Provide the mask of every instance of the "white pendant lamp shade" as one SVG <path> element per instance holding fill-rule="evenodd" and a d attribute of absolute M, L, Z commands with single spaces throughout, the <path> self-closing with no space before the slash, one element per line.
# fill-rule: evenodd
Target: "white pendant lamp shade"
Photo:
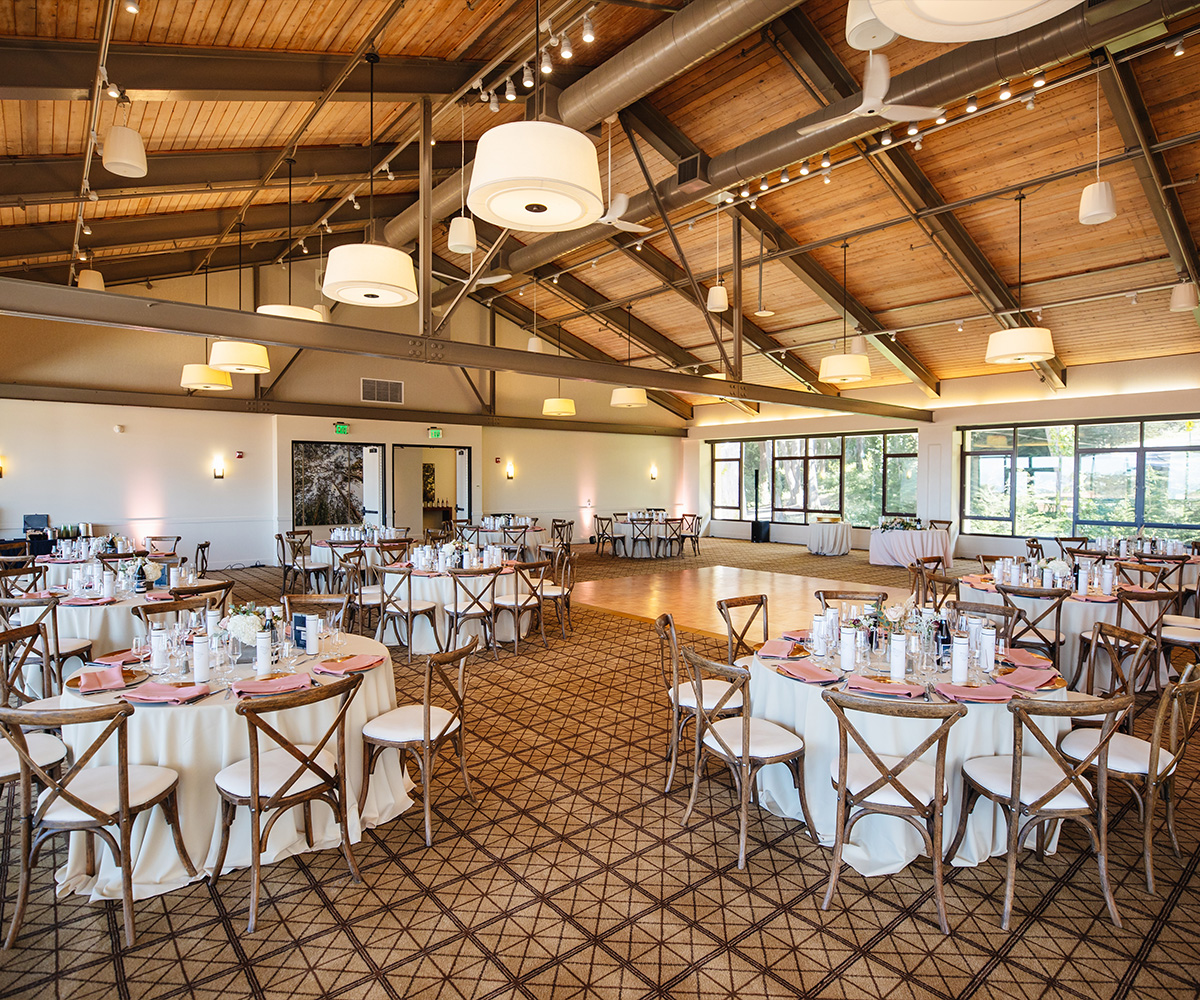
<path fill-rule="evenodd" d="M 215 369 L 205 364 L 184 364 L 182 371 L 180 386 L 186 389 L 208 391 L 232 390 L 232 381 L 228 372 Z"/>
<path fill-rule="evenodd" d="M 1185 282 L 1175 286 L 1172 290 L 1170 304 L 1170 312 L 1187 312 L 1195 310 L 1199 304 L 1196 285 L 1190 282 Z"/>
<path fill-rule="evenodd" d="M 215 341 L 212 346 L 209 361 L 211 367 L 229 373 L 254 374 L 267 374 L 270 370 L 267 349 L 261 345 L 246 342 L 230 341 Z"/>
<path fill-rule="evenodd" d="M 867 342 L 865 336 L 857 335 L 850 340 L 849 349 L 848 353 L 858 355 L 866 355 L 868 352 Z"/>
<path fill-rule="evenodd" d="M 1111 184 L 1107 181 L 1098 181 L 1086 186 L 1082 192 L 1079 209 L 1079 223 L 1086 225 L 1096 225 L 1110 221 L 1116 217 L 1117 213 L 1114 194 Z"/>
<path fill-rule="evenodd" d="M 147 164 L 145 150 L 141 136 L 136 130 L 125 126 L 112 125 L 105 137 L 102 160 L 103 167 L 110 172 L 122 176 L 138 178 L 145 177 L 147 173 Z"/>
<path fill-rule="evenodd" d="M 256 314 L 270 315 L 314 322 L 324 322 L 326 318 L 323 313 L 314 308 L 284 304 L 267 304 L 257 307 Z"/>
<path fill-rule="evenodd" d="M 728 310 L 729 304 L 727 291 L 724 285 L 720 283 L 711 287 L 708 292 L 706 308 L 708 312 L 719 313 Z"/>
<path fill-rule="evenodd" d="M 988 364 L 1022 364 L 1048 360 L 1056 355 L 1050 330 L 1042 327 L 1017 327 L 1019 328 L 1000 330 L 990 335 L 985 360 Z"/>
<path fill-rule="evenodd" d="M 846 18 L 845 36 L 847 43 L 856 49 L 865 51 L 882 49 L 896 39 L 897 35 L 876 18 L 870 0 L 849 0 Z"/>
<path fill-rule="evenodd" d="M 105 284 L 101 272 L 93 269 L 83 269 L 77 273 L 77 286 L 84 289 L 101 291 L 105 291 Z"/>
<path fill-rule="evenodd" d="M 544 343 L 540 338 L 535 335 L 528 338 L 526 350 L 530 353 L 544 353 Z"/>
<path fill-rule="evenodd" d="M 544 399 L 542 415 L 560 417 L 573 416 L 576 414 L 574 400 L 570 398 L 558 397 L 553 397 Z"/>
<path fill-rule="evenodd" d="M 958 0 L 869 0 L 873 15 L 888 28 L 904 37 L 922 41 L 947 43 L 996 38 L 1029 28 L 1059 15 L 1079 5 L 1079 0 L 993 0 L 965 2 Z"/>
<path fill-rule="evenodd" d="M 864 354 L 833 354 L 822 358 L 818 377 L 820 381 L 832 384 L 847 384 L 869 380 L 871 375 L 868 357 Z"/>
<path fill-rule="evenodd" d="M 473 219 L 465 216 L 458 216 L 451 220 L 447 246 L 451 252 L 459 254 L 470 254 L 475 252 L 477 248 L 477 240 L 475 227 Z"/>
<path fill-rule="evenodd" d="M 520 121 L 500 125 L 485 132 L 479 139 L 466 203 L 474 215 L 495 225 L 526 232 L 562 232 L 581 228 L 598 220 L 604 210 L 596 149 L 589 137 L 564 125 L 539 121 Z"/>
<path fill-rule="evenodd" d="M 640 387 L 617 387 L 612 390 L 610 405 L 617 408 L 631 408 L 646 407 L 648 403 L 645 389 Z"/>
<path fill-rule="evenodd" d="M 345 304 L 372 307 L 395 307 L 415 303 L 418 299 L 414 266 L 411 257 L 398 249 L 378 243 L 340 245 L 329 252 L 322 289 L 325 296 Z"/>

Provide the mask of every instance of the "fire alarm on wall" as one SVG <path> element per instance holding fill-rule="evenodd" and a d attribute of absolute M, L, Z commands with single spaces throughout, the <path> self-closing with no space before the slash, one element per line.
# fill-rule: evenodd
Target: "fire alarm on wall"
<path fill-rule="evenodd" d="M 244 456 L 244 452 L 239 450 L 235 452 L 235 459 L 242 459 Z"/>

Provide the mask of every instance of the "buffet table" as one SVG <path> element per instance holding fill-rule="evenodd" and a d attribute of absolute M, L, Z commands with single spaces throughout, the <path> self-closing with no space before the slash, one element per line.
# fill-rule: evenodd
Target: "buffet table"
<path fill-rule="evenodd" d="M 851 525 L 847 522 L 825 522 L 819 521 L 809 525 L 808 548 L 811 554 L 821 556 L 839 556 L 848 554 L 851 549 Z"/>
<path fill-rule="evenodd" d="M 873 565 L 908 566 L 919 558 L 934 556 L 942 557 L 947 571 L 952 567 L 952 548 L 950 532 L 945 529 L 895 530 L 884 531 L 875 527 L 870 532 L 869 563 Z"/>
<path fill-rule="evenodd" d="M 222 768 L 249 756 L 247 721 L 235 713 L 237 699 L 217 693 L 190 705 L 138 706 L 128 721 L 129 762 L 171 767 L 180 774 L 178 798 L 183 838 L 199 876 L 189 877 L 176 852 L 169 827 L 159 807 L 141 814 L 134 824 L 132 840 L 133 897 L 148 898 L 183 886 L 213 870 L 220 839 L 220 798 L 213 779 Z M 347 635 L 345 653 L 383 654 L 383 663 L 363 673 L 363 681 L 347 712 L 346 743 L 349 824 L 352 842 L 360 840 L 362 830 L 388 821 L 411 807 L 410 782 L 395 752 L 384 753 L 373 773 L 360 822 L 357 796 L 362 784 L 362 729 L 366 722 L 396 707 L 394 675 L 386 646 L 366 637 Z M 262 859 L 267 864 L 303 851 L 331 849 L 340 845 L 340 830 L 331 809 L 319 803 L 312 808 L 314 847 L 305 845 L 302 809 L 295 809 L 276 823 Z M 121 871 L 105 848 L 96 849 L 97 875 L 86 876 L 83 835 L 72 835 L 67 863 L 55 873 L 61 890 L 89 894 L 92 900 L 121 898 Z M 336 699 L 272 716 L 282 735 L 298 743 L 319 738 L 337 714 Z M 231 830 L 226 869 L 250 865 L 249 811 L 241 807 Z M 64 740 L 74 753 L 83 750 L 104 724 L 64 727 Z M 81 696 L 68 690 L 63 697 L 64 709 L 110 703 L 121 697 L 121 691 Z M 116 738 L 111 738 L 93 760 L 96 765 L 116 764 Z M 253 663 L 239 667 L 239 676 L 253 676 Z M 296 672 L 308 672 L 312 658 L 298 664 Z"/>

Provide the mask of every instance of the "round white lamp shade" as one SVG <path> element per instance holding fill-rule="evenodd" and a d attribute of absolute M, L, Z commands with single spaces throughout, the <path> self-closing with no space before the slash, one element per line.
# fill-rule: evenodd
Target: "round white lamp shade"
<path fill-rule="evenodd" d="M 544 399 L 543 410 L 543 415 L 560 417 L 567 416 L 573 416 L 576 414 L 574 400 L 570 398 L 556 397 Z"/>
<path fill-rule="evenodd" d="M 284 304 L 267 304 L 257 307 L 256 314 L 270 315 L 314 322 L 324 322 L 326 318 L 321 312 L 314 308 Z"/>
<path fill-rule="evenodd" d="M 213 368 L 229 373 L 254 374 L 267 374 L 270 370 L 267 349 L 262 345 L 245 342 L 231 341 L 215 341 L 211 347 L 209 365 Z"/>
<path fill-rule="evenodd" d="M 631 408 L 646 407 L 648 403 L 645 389 L 640 387 L 616 387 L 611 392 L 610 406 L 618 408 Z"/>
<path fill-rule="evenodd" d="M 322 289 L 325 296 L 345 304 L 372 307 L 397 307 L 415 303 L 418 299 L 414 266 L 411 257 L 398 249 L 378 243 L 340 245 L 329 252 Z"/>
<path fill-rule="evenodd" d="M 544 353 L 544 342 L 537 335 L 528 338 L 526 350 L 530 353 Z"/>
<path fill-rule="evenodd" d="M 451 252 L 464 255 L 474 253 L 477 247 L 477 237 L 473 219 L 465 216 L 458 216 L 451 220 L 447 245 Z"/>
<path fill-rule="evenodd" d="M 869 380 L 871 376 L 868 356 L 861 354 L 833 354 L 822 358 L 818 377 L 820 381 L 832 384 L 847 384 Z"/>
<path fill-rule="evenodd" d="M 564 125 L 536 120 L 506 123 L 486 131 L 479 139 L 466 203 L 474 215 L 495 225 L 526 232 L 558 232 L 579 229 L 598 220 L 604 210 L 596 150 L 590 138 Z"/>
<path fill-rule="evenodd" d="M 1086 225 L 1096 225 L 1110 221 L 1116 217 L 1117 213 L 1114 194 L 1111 184 L 1106 181 L 1098 181 L 1086 186 L 1082 192 L 1079 209 L 1079 223 Z"/>
<path fill-rule="evenodd" d="M 1170 306 L 1170 312 L 1189 312 L 1195 310 L 1199 304 L 1196 285 L 1191 282 L 1184 282 L 1173 287 L 1171 295 Z"/>
<path fill-rule="evenodd" d="M 183 388 L 192 390 L 215 391 L 232 390 L 231 378 L 228 372 L 217 370 L 205 364 L 184 364 L 180 384 Z"/>
<path fill-rule="evenodd" d="M 729 306 L 728 295 L 724 284 L 718 284 L 710 287 L 708 291 L 706 307 L 708 312 L 719 313 L 728 310 Z"/>
<path fill-rule="evenodd" d="M 888 28 L 904 37 L 922 41 L 948 43 L 996 38 L 1029 28 L 1059 15 L 1079 5 L 1079 0 L 989 0 L 963 3 L 959 0 L 869 0 L 873 15 Z"/>
<path fill-rule="evenodd" d="M 1056 355 L 1050 330 L 1042 327 L 1019 327 L 1012 329 L 1000 330 L 990 335 L 985 360 L 988 364 L 1022 364 L 1048 360 Z"/>
<path fill-rule="evenodd" d="M 90 269 L 83 269 L 77 273 L 77 287 L 85 289 L 103 291 L 105 290 L 105 284 L 102 274 L 98 270 Z"/>
<path fill-rule="evenodd" d="M 848 44 L 854 48 L 865 51 L 882 49 L 896 39 L 897 35 L 876 18 L 870 0 L 849 0 L 846 18 L 845 36 Z"/>
<path fill-rule="evenodd" d="M 112 125 L 105 137 L 102 160 L 103 167 L 110 172 L 122 176 L 138 178 L 146 176 L 147 172 L 146 154 L 141 136 L 136 130 L 125 126 Z"/>

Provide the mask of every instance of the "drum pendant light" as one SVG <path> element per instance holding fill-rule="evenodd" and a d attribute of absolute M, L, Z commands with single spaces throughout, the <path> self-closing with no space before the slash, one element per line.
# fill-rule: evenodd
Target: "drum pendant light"
<path fill-rule="evenodd" d="M 475 252 L 477 245 L 477 235 L 473 219 L 466 214 L 465 201 L 465 109 L 460 101 L 460 215 L 451 220 L 448 237 L 447 246 L 450 252 L 467 255 Z"/>
<path fill-rule="evenodd" d="M 265 346 L 247 342 L 227 340 L 214 342 L 209 355 L 209 366 L 216 370 L 228 373 L 255 374 L 266 374 L 270 372 L 268 353 Z M 242 259 L 244 220 L 239 222 L 238 263 L 239 286 L 239 311 L 242 306 Z"/>
<path fill-rule="evenodd" d="M 561 232 L 579 229 L 596 221 L 604 213 L 597 153 L 589 137 L 565 125 L 542 120 L 543 87 L 538 73 L 533 119 L 502 124 L 485 132 L 479 139 L 466 203 L 474 215 L 498 226 L 525 232 Z M 540 2 L 535 3 L 535 52 L 540 49 Z"/>
<path fill-rule="evenodd" d="M 288 225 L 286 254 L 288 259 L 287 266 L 288 300 L 286 304 L 265 304 L 257 307 L 255 313 L 316 322 L 324 322 L 324 315 L 313 308 L 292 305 L 292 234 L 293 230 L 292 221 L 293 169 L 295 160 L 291 155 L 287 159 L 288 169 Z"/>
<path fill-rule="evenodd" d="M 206 364 L 185 364 L 182 369 L 180 385 L 186 389 L 194 391 L 223 391 L 232 389 L 232 381 L 229 373 L 215 369 Z M 208 269 L 206 265 L 205 270 L 205 305 L 208 306 Z M 207 338 L 204 351 L 206 358 L 208 353 Z"/>
<path fill-rule="evenodd" d="M 842 284 L 843 298 L 842 308 L 843 316 L 843 350 L 841 354 L 834 354 L 824 357 L 821 362 L 818 379 L 829 384 L 850 384 L 869 380 L 871 376 L 869 359 L 866 354 L 851 353 L 848 348 L 847 337 L 846 305 L 848 292 L 846 286 L 848 244 L 845 240 L 841 246 L 843 250 L 843 280 Z"/>
<path fill-rule="evenodd" d="M 1100 107 L 1099 74 L 1096 74 L 1096 181 L 1086 186 L 1081 195 L 1078 218 L 1080 223 L 1086 225 L 1096 225 L 1110 221 L 1116 217 L 1117 212 L 1113 190 L 1109 181 L 1100 181 Z"/>
<path fill-rule="evenodd" d="M 646 392 L 644 388 L 640 387 L 624 386 L 626 387 L 615 387 L 612 391 L 610 399 L 610 406 L 618 408 L 633 408 L 646 407 L 648 403 Z M 631 367 L 631 306 L 627 306 L 627 329 L 626 333 L 627 345 L 627 367 Z"/>
<path fill-rule="evenodd" d="M 332 249 L 327 259 L 322 291 L 325 296 L 346 304 L 370 307 L 395 307 L 415 303 L 418 297 L 415 273 L 411 257 L 406 253 L 375 240 L 376 221 L 373 206 L 374 172 L 374 102 L 373 98 L 374 68 L 380 57 L 372 50 L 365 57 L 369 65 L 370 133 L 368 148 L 369 166 L 369 240 L 360 244 L 348 244 Z"/>
<path fill-rule="evenodd" d="M 1023 364 L 1049 360 L 1055 353 L 1050 329 L 1042 327 L 1019 326 L 1015 328 L 997 331 L 989 336 L 985 360 L 988 364 Z M 1021 311 L 1022 277 L 1023 203 L 1025 196 L 1020 190 L 1016 197 L 1018 208 L 1018 318 L 1023 315 Z"/>

